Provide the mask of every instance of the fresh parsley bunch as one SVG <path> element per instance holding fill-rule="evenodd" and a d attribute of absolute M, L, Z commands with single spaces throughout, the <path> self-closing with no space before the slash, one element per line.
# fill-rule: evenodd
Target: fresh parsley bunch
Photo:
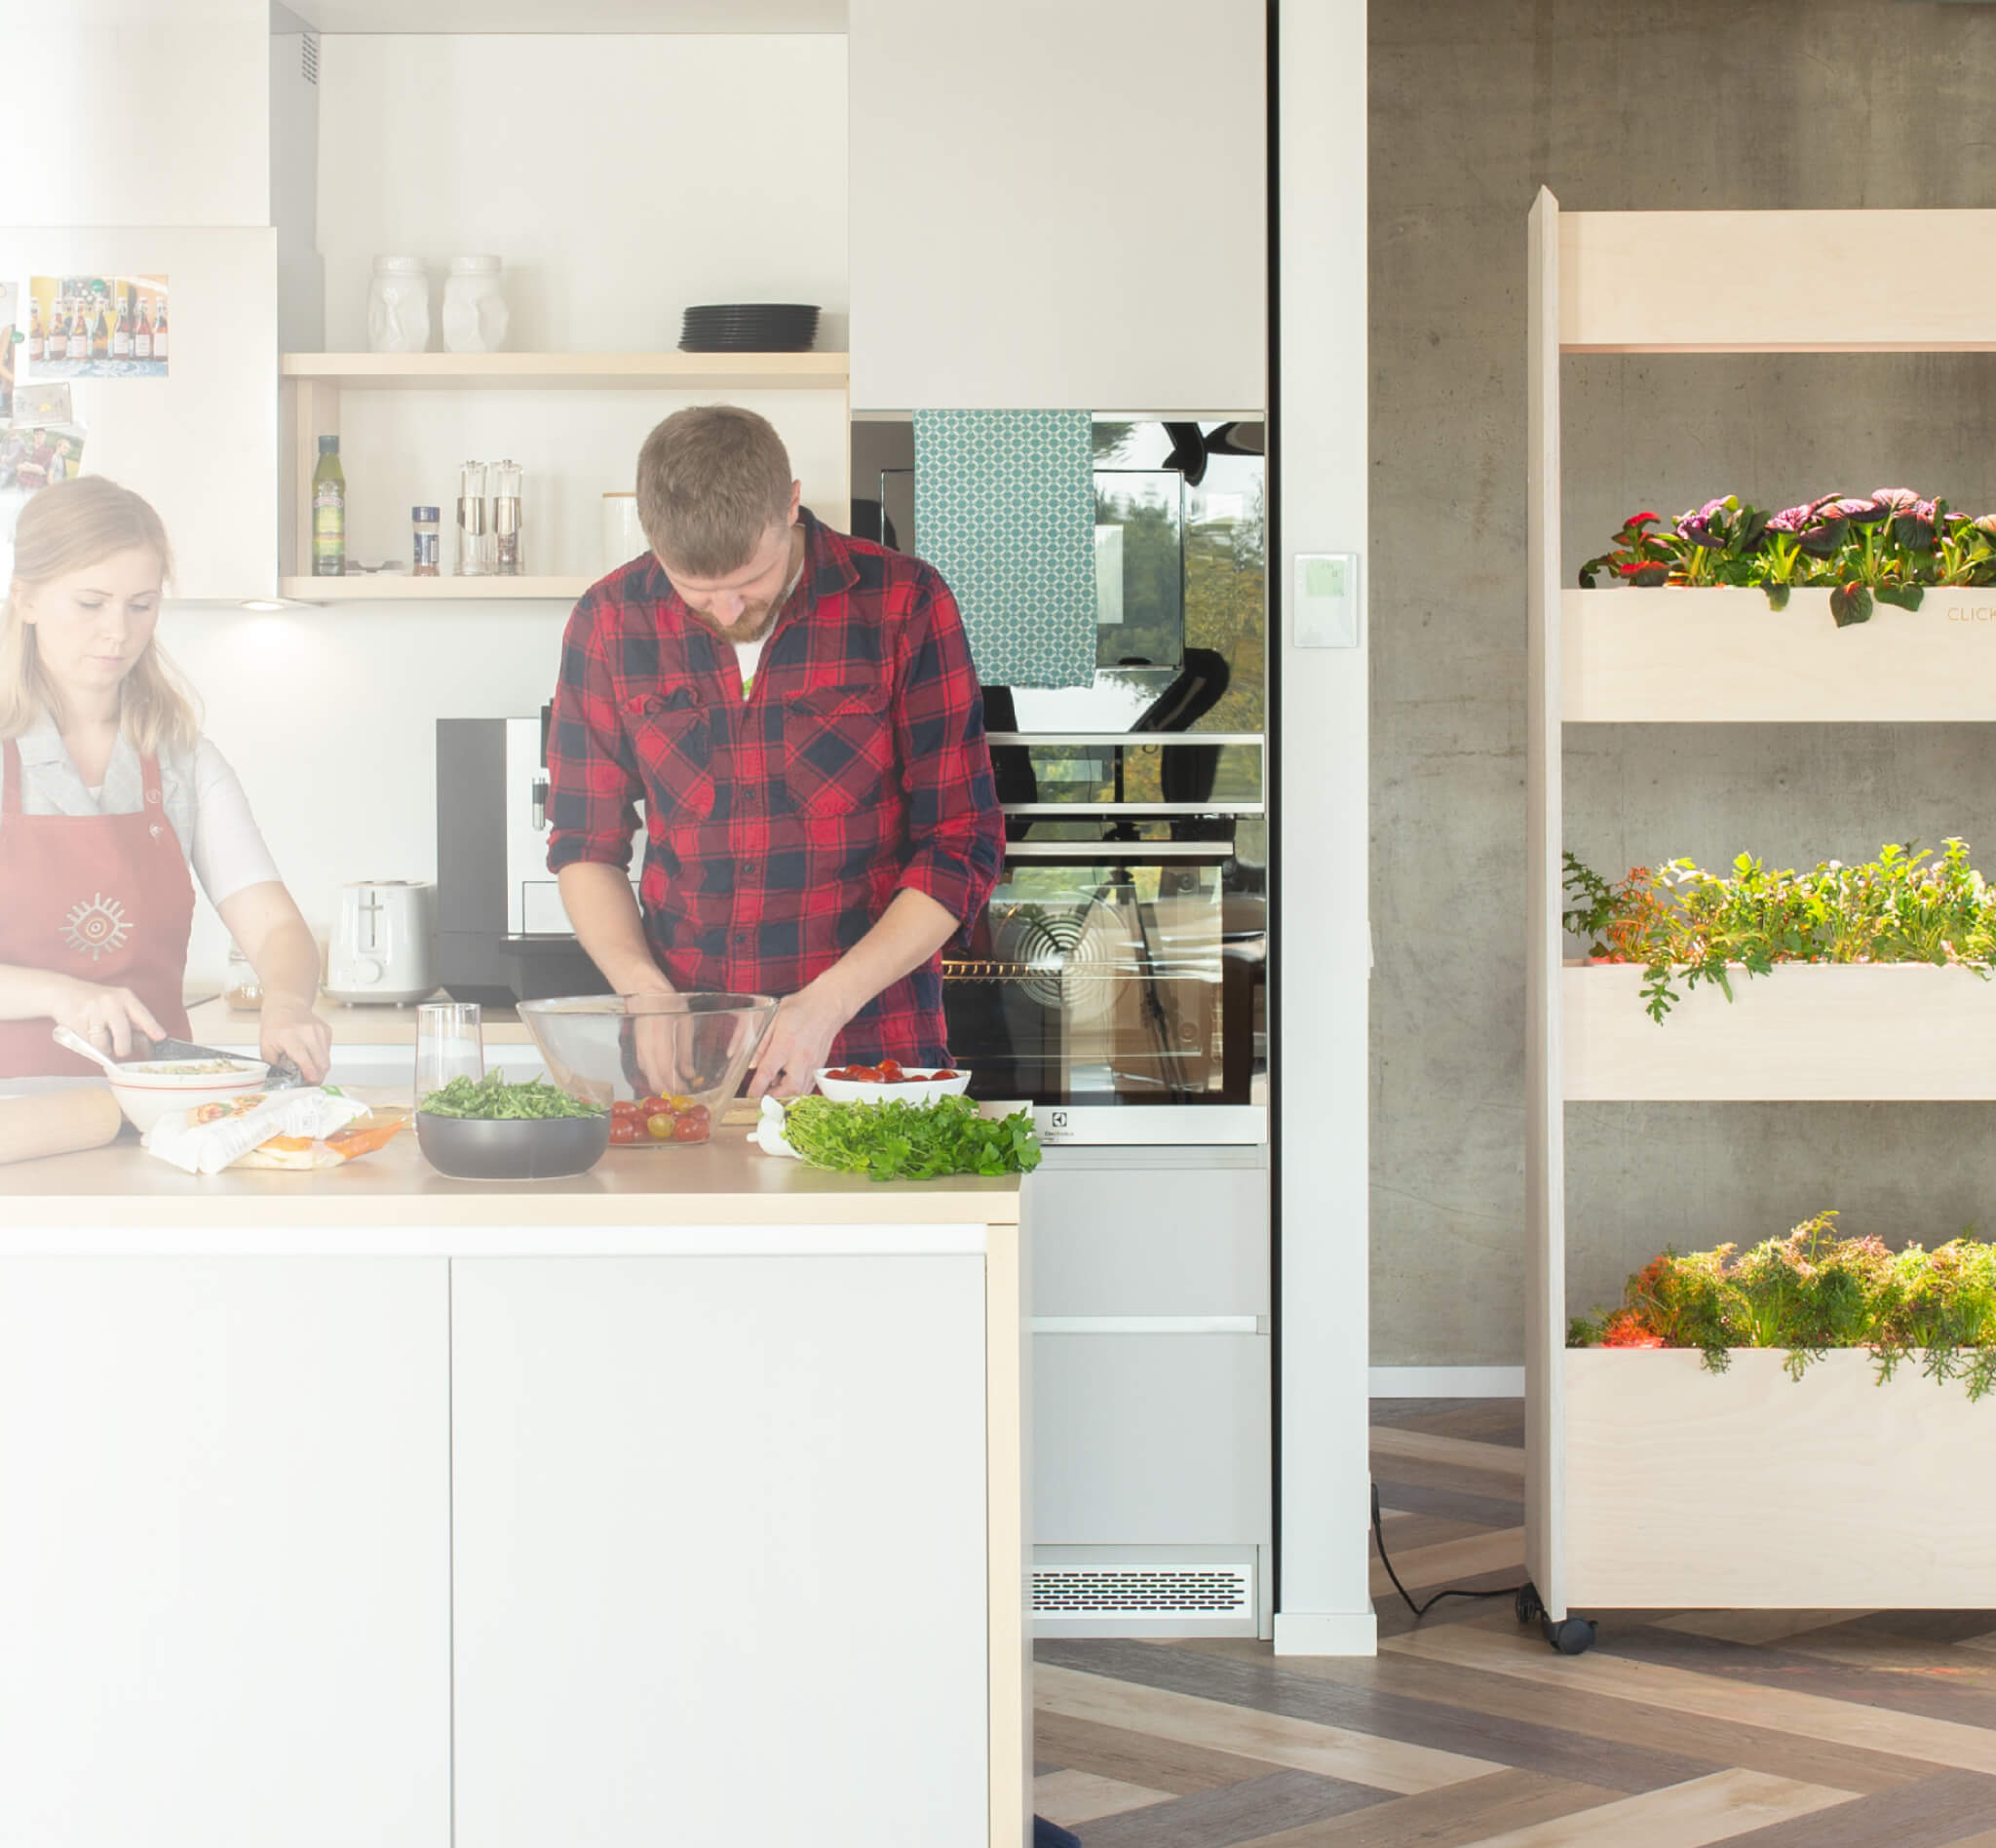
<path fill-rule="evenodd" d="M 837 1102 L 819 1095 L 792 1101 L 786 1113 L 784 1136 L 805 1161 L 827 1170 L 867 1174 L 872 1180 L 928 1179 L 966 1174 L 993 1176 L 1033 1171 L 1042 1155 L 1028 1110 L 998 1119 L 985 1118 L 968 1097 L 944 1097 L 926 1106 L 894 1099 L 876 1103 Z"/>

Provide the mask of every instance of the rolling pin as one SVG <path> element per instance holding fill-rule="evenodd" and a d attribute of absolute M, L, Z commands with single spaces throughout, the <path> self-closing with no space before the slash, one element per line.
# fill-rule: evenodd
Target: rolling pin
<path fill-rule="evenodd" d="M 125 1119 L 108 1086 L 88 1086 L 0 1100 L 0 1164 L 90 1149 L 105 1145 L 115 1138 Z"/>

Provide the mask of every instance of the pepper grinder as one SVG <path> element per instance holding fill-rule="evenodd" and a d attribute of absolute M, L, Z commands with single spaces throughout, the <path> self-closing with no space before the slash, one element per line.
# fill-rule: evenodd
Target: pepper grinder
<path fill-rule="evenodd" d="M 523 469 L 509 458 L 495 464 L 491 472 L 493 492 L 492 524 L 497 574 L 509 576 L 522 575 L 521 547 L 521 492 Z"/>
<path fill-rule="evenodd" d="M 463 576 L 491 575 L 494 569 L 493 540 L 485 500 L 486 466 L 470 460 L 461 466 L 460 495 L 457 504 L 457 542 L 456 574 Z"/>

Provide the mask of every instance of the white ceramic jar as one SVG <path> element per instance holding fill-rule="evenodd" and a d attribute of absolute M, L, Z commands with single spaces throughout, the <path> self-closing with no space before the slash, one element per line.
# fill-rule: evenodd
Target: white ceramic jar
<path fill-rule="evenodd" d="M 378 254 L 373 260 L 367 314 L 369 350 L 376 353 L 421 353 L 428 347 L 431 326 L 429 280 L 421 257 Z"/>
<path fill-rule="evenodd" d="M 442 329 L 445 348 L 455 353 L 482 353 L 498 351 L 504 346 L 510 316 L 500 284 L 501 259 L 493 254 L 452 257 L 444 289 L 442 312 Z"/>

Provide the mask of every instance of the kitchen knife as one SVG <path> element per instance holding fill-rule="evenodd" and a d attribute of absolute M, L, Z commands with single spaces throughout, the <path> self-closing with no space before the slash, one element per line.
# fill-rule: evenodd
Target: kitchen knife
<path fill-rule="evenodd" d="M 164 1060 L 182 1061 L 242 1059 L 245 1055 L 169 1037 L 151 1043 L 150 1053 L 134 1054 L 134 1059 L 149 1062 Z M 281 1056 L 278 1060 L 270 1062 L 264 1087 L 265 1091 L 280 1091 L 304 1085 L 303 1072 L 288 1056 Z"/>

